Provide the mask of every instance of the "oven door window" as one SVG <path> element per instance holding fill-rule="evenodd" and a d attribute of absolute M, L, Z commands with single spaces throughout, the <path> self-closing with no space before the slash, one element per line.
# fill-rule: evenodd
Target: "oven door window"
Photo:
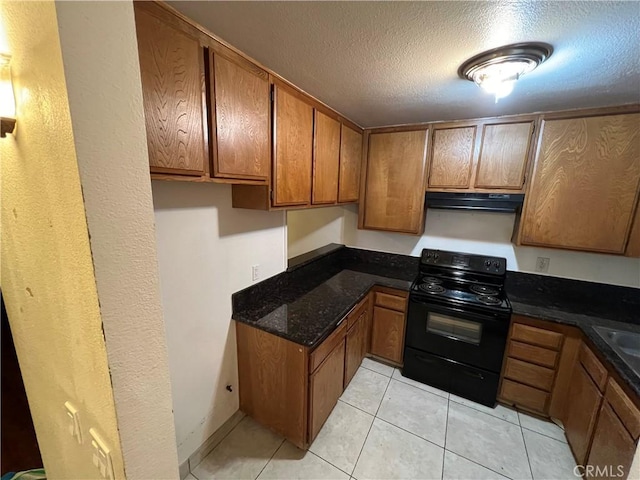
<path fill-rule="evenodd" d="M 429 312 L 428 315 L 426 328 L 428 333 L 434 334 L 476 345 L 480 344 L 482 333 L 482 324 L 477 322 L 462 319 L 435 313 Z"/>

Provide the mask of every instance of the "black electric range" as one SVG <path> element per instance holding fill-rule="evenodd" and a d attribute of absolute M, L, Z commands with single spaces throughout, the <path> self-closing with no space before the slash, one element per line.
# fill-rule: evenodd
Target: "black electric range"
<path fill-rule="evenodd" d="M 495 405 L 500 374 L 511 317 L 511 306 L 504 290 L 504 283 L 506 275 L 506 259 L 462 253 L 425 249 L 422 253 L 418 276 L 410 289 L 405 344 L 403 376 L 422 382 L 489 406 Z"/>

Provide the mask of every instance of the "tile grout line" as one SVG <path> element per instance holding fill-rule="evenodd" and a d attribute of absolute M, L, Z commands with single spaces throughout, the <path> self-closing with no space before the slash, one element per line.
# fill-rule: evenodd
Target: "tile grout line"
<path fill-rule="evenodd" d="M 414 433 L 410 431 L 396 425 L 380 417 L 374 417 L 377 418 L 381 421 L 389 425 L 399 429 L 419 439 L 429 443 L 435 446 L 444 450 L 446 449 L 443 446 L 439 445 L 431 440 L 429 440 Z"/>
<path fill-rule="evenodd" d="M 194 469 L 198 467 L 207 457 L 213 453 L 230 434 L 243 422 L 244 422 L 247 417 L 248 419 L 248 415 L 245 415 L 230 431 L 225 434 L 222 438 L 208 454 L 202 458 L 198 464 L 193 467 Z M 196 477 L 196 480 L 200 480 L 193 472 L 191 468 L 191 463 L 189 460 L 189 473 Z"/>
<path fill-rule="evenodd" d="M 315 456 L 319 459 L 331 465 L 335 468 L 344 473 L 350 477 L 352 476 L 347 472 L 329 461 L 318 454 L 308 449 L 305 451 Z"/>
<path fill-rule="evenodd" d="M 362 364 L 361 363 L 360 367 L 372 372 L 377 373 L 384 376 L 388 378 L 392 378 L 392 376 L 391 375 L 387 375 L 378 371 L 371 369 L 373 368 L 368 368 L 368 367 Z M 391 366 L 390 368 L 392 368 Z"/>
<path fill-rule="evenodd" d="M 527 456 L 527 460 L 529 467 L 531 475 L 531 478 L 533 479 L 535 478 L 533 472 L 530 459 L 529 457 L 528 450 L 526 442 L 522 425 L 520 425 L 520 428 L 526 455 Z"/>
<path fill-rule="evenodd" d="M 267 466 L 274 457 L 276 454 L 282 447 L 286 441 L 286 440 L 284 437 L 280 445 L 275 450 L 269 459 L 262 468 L 254 480 L 258 480 L 257 479 L 262 473 Z"/>
<path fill-rule="evenodd" d="M 377 413 L 384 399 L 386 392 L 391 381 L 391 377 L 388 377 L 388 382 L 382 397 L 375 414 L 373 415 L 373 419 L 370 426 L 366 436 L 355 463 L 352 471 L 349 476 L 352 477 L 354 473 L 365 445 L 374 423 L 377 417 Z M 356 408 L 358 407 L 353 407 Z"/>
<path fill-rule="evenodd" d="M 502 473 L 501 473 L 491 468 L 481 464 L 467 457 L 456 452 L 445 448 L 445 451 L 456 455 L 474 464 L 499 475 L 504 478 L 510 480 L 515 480 Z"/>
<path fill-rule="evenodd" d="M 442 467 L 441 476 L 441 480 L 444 480 L 445 458 L 447 449 L 446 448 L 447 443 L 446 442 L 447 438 L 448 426 L 449 410 L 451 401 L 450 396 L 447 400 L 447 411 L 445 425 L 445 435 L 444 439 Z"/>
<path fill-rule="evenodd" d="M 526 427 L 521 426 L 522 429 L 545 437 L 556 441 L 563 444 L 568 444 L 566 441 L 558 439 L 549 435 L 540 432 Z"/>

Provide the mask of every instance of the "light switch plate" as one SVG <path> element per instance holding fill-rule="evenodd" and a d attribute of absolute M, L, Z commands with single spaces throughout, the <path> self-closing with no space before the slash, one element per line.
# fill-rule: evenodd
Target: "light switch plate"
<path fill-rule="evenodd" d="M 94 428 L 90 428 L 89 431 L 91 438 L 91 443 L 93 451 L 92 456 L 93 463 L 100 472 L 102 478 L 109 480 L 114 480 L 114 475 L 110 450 L 108 446 Z"/>
<path fill-rule="evenodd" d="M 78 409 L 69 401 L 65 402 L 65 406 L 68 424 L 68 430 L 69 434 L 75 438 L 79 444 L 82 444 L 82 433 L 80 428 L 79 413 Z"/>

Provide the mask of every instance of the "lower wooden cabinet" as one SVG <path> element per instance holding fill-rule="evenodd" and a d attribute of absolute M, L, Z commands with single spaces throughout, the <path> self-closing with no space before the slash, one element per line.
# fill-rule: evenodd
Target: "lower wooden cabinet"
<path fill-rule="evenodd" d="M 309 386 L 309 436 L 308 443 L 311 443 L 315 438 L 336 404 L 343 391 L 344 381 L 345 359 L 345 342 L 343 339 L 329 354 L 318 368 L 310 375 Z"/>
<path fill-rule="evenodd" d="M 567 418 L 565 422 L 565 432 L 570 446 L 574 454 L 577 464 L 584 464 L 586 460 L 599 409 L 602 401 L 602 394 L 580 363 L 576 368 L 571 384 L 569 393 L 570 405 Z"/>
<path fill-rule="evenodd" d="M 609 378 L 605 395 L 605 399 L 600 410 L 587 463 L 592 473 L 588 478 L 624 478 L 628 477 L 640 434 L 640 409 L 611 377 Z"/>
<path fill-rule="evenodd" d="M 593 474 L 588 478 L 597 479 L 608 479 L 617 474 L 622 478 L 628 477 L 630 468 L 636 448 L 636 443 L 624 426 L 609 404 L 605 402 L 601 409 L 587 465 L 593 466 Z"/>
<path fill-rule="evenodd" d="M 405 328 L 406 324 L 406 319 L 407 293 L 399 291 L 394 291 L 390 289 L 374 292 L 374 303 L 372 321 L 370 354 L 397 364 L 401 364 L 403 357 Z"/>
<path fill-rule="evenodd" d="M 236 322 L 238 359 L 240 409 L 263 425 L 280 434 L 300 448 L 305 449 L 311 444 L 324 424 L 367 352 L 370 303 L 368 295 L 352 309 L 329 336 L 314 348 L 309 348 L 243 323 Z"/>
<path fill-rule="evenodd" d="M 344 366 L 344 388 L 347 386 L 355 374 L 367 352 L 367 310 L 365 309 L 359 316 L 349 330 L 346 339 L 346 352 Z"/>

